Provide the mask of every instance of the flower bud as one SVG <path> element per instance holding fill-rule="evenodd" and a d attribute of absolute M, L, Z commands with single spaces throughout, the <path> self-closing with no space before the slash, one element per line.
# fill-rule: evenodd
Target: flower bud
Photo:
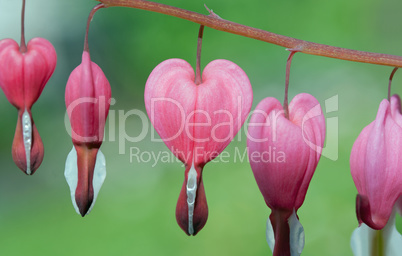
<path fill-rule="evenodd" d="M 77 212 L 83 216 L 89 213 L 93 206 L 100 188 L 104 180 L 106 174 L 104 157 L 99 149 L 103 141 L 104 128 L 110 105 L 111 93 L 110 84 L 99 66 L 92 62 L 88 51 L 84 51 L 82 57 L 82 62 L 71 74 L 67 82 L 65 98 L 67 110 L 71 125 L 71 134 L 74 147 L 67 158 L 65 175 L 70 187 L 71 191 L 72 200 Z"/>

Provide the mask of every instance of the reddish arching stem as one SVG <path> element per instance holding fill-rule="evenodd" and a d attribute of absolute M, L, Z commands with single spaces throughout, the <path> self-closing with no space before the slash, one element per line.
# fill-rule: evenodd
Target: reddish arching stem
<path fill-rule="evenodd" d="M 25 7 L 26 1 L 24 0 L 22 2 L 21 20 L 21 37 L 20 48 L 20 52 L 23 53 L 27 52 L 27 48 L 25 40 Z"/>
<path fill-rule="evenodd" d="M 287 49 L 291 52 L 290 53 L 287 60 L 286 69 L 285 89 L 284 103 L 283 106 L 284 110 L 284 114 L 287 119 L 289 119 L 288 99 L 288 92 L 289 84 L 290 70 L 292 59 L 295 53 L 299 51 L 300 50 L 292 49 Z"/>
<path fill-rule="evenodd" d="M 200 64 L 201 66 L 201 59 L 202 41 L 203 37 L 204 25 L 201 25 L 199 30 L 197 46 L 197 50 L 196 65 L 195 84 L 198 85 L 202 83 L 201 69 Z"/>
<path fill-rule="evenodd" d="M 391 93 L 391 86 L 392 80 L 394 75 L 398 69 L 396 66 L 396 69 L 395 67 L 391 73 L 389 80 L 388 91 L 388 101 L 390 101 Z"/>
<path fill-rule="evenodd" d="M 105 5 L 103 3 L 99 3 L 101 4 L 96 5 L 91 11 L 88 18 L 86 30 L 84 45 L 84 51 L 90 52 L 89 51 L 88 38 L 90 22 L 92 21 L 93 17 L 96 12 L 97 11 L 102 8 L 105 8 Z"/>
<path fill-rule="evenodd" d="M 402 56 L 398 56 L 385 54 L 375 53 L 353 50 L 310 42 L 281 35 L 255 28 L 243 25 L 222 19 L 215 15 L 204 15 L 194 12 L 158 3 L 142 0 L 96 0 L 105 4 L 105 7 L 111 7 L 115 6 L 136 8 L 164 14 L 188 20 L 214 29 L 247 37 L 259 40 L 280 46 L 292 49 L 300 49 L 300 52 L 308 54 L 353 61 L 373 64 L 397 67 L 402 67 Z"/>

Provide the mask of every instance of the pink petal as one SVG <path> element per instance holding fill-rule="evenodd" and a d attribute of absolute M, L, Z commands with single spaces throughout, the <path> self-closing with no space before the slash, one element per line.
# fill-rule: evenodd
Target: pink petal
<path fill-rule="evenodd" d="M 148 79 L 145 88 L 145 104 L 148 115 L 154 127 L 167 146 L 178 159 L 190 166 L 193 158 L 192 153 L 194 146 L 194 141 L 190 138 L 194 138 L 193 131 L 187 123 L 194 123 L 194 114 L 190 114 L 195 110 L 196 98 L 196 87 L 194 83 L 194 72 L 192 68 L 186 61 L 178 59 L 170 59 L 161 63 L 153 70 Z"/>
<path fill-rule="evenodd" d="M 191 66 L 183 60 L 177 59 L 171 59 L 163 62 L 154 69 L 148 79 L 145 91 L 145 103 L 148 115 L 157 132 L 171 151 L 184 163 L 191 165 L 194 152 L 196 165 L 203 165 L 217 156 L 229 144 L 244 122 L 250 110 L 252 101 L 252 93 L 251 86 L 245 73 L 235 64 L 226 60 L 215 60 L 208 64 L 203 73 L 203 83 L 197 86 L 194 82 L 194 72 Z"/>
<path fill-rule="evenodd" d="M 93 178 L 98 150 L 102 143 L 105 124 L 110 105 L 111 91 L 110 85 L 102 70 L 96 64 L 91 61 L 89 53 L 84 51 L 82 57 L 82 62 L 71 74 L 67 83 L 65 97 L 66 105 L 72 129 L 72 138 L 77 154 L 78 177 L 75 195 L 75 200 L 81 215 L 85 216 L 93 203 L 94 197 Z"/>
<path fill-rule="evenodd" d="M 397 122 L 400 120 L 400 102 L 398 97 L 393 96 L 390 104 L 387 100 L 383 100 L 380 105 L 375 121 L 365 128 L 358 137 L 353 147 L 350 160 L 351 172 L 359 193 L 363 199 L 367 200 L 357 206 L 362 208 L 358 210 L 366 224 L 375 229 L 380 229 L 385 226 L 392 212 L 392 210 L 401 192 L 402 179 L 399 171 L 402 163 L 401 153 L 402 145 L 402 129 Z"/>
<path fill-rule="evenodd" d="M 31 108 L 34 103 L 39 97 L 44 87 L 54 71 L 56 65 L 57 59 L 56 53 L 51 43 L 42 38 L 33 38 L 28 44 L 28 49 L 26 53 L 20 53 L 18 44 L 14 41 L 10 39 L 5 39 L 0 42 L 0 85 L 9 101 L 15 106 L 20 109 Z"/>
<path fill-rule="evenodd" d="M 72 129 L 73 142 L 78 143 L 90 143 L 99 144 L 103 141 L 104 127 L 110 106 L 111 90 L 110 85 L 108 81 L 100 67 L 90 60 L 89 53 L 84 51 L 82 58 L 82 63 L 76 68 L 72 72 L 67 83 L 65 97 L 67 112 L 69 116 Z"/>
<path fill-rule="evenodd" d="M 19 51 L 19 45 L 13 40 L 9 39 L 5 39 L 0 41 L 0 85 L 5 95 L 11 104 L 18 108 L 23 109 L 24 107 L 24 74 L 23 76 L 24 59 L 23 55 Z"/>
<path fill-rule="evenodd" d="M 281 104 L 275 98 L 267 98 L 258 104 L 250 120 L 248 143 L 250 163 L 258 185 L 268 206 L 275 209 L 286 209 L 291 210 L 299 208 L 303 202 L 309 183 L 317 165 L 324 142 L 325 130 L 325 124 L 324 117 L 318 102 L 315 98 L 307 94 L 300 94 L 293 99 L 289 106 L 290 120 L 286 119 Z M 318 105 L 318 111 L 315 109 Z"/>
<path fill-rule="evenodd" d="M 197 87 L 197 99 L 195 108 L 198 112 L 195 115 L 195 124 L 200 125 L 194 128 L 195 143 L 194 148 L 196 153 L 195 158 L 195 164 L 204 164 L 212 160 L 220 154 L 228 145 L 240 129 L 248 115 L 250 111 L 252 102 L 252 90 L 247 76 L 242 69 L 232 62 L 225 60 L 214 60 L 207 65 L 203 72 L 203 83 Z"/>
<path fill-rule="evenodd" d="M 57 60 L 56 52 L 54 48 L 50 42 L 45 39 L 41 38 L 35 38 L 30 40 L 27 46 L 27 51 L 24 55 L 24 86 L 25 102 L 26 106 L 30 107 L 36 102 L 43 90 L 46 84 L 52 75 L 55 69 Z"/>

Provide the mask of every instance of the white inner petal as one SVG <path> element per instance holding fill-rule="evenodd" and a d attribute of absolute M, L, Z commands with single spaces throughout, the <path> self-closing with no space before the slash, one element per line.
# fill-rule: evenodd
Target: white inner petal
<path fill-rule="evenodd" d="M 266 238 L 268 245 L 273 253 L 274 250 L 275 242 L 275 238 L 273 228 L 269 217 L 268 217 L 266 225 Z"/>
<path fill-rule="evenodd" d="M 377 242 L 374 241 L 376 234 L 379 231 L 372 229 L 368 226 L 362 222 L 361 226 L 355 229 L 352 234 L 351 241 L 351 245 L 354 256 L 364 256 L 372 254 L 373 243 Z M 382 239 L 384 242 L 385 251 L 385 255 L 400 255 L 402 251 L 402 236 L 398 232 L 395 226 L 395 210 L 389 219 L 387 224 L 381 231 Z"/>
<path fill-rule="evenodd" d="M 304 247 L 305 241 L 305 236 L 303 227 L 299 221 L 296 215 L 295 210 L 292 215 L 290 217 L 288 221 L 290 229 L 290 245 L 291 255 L 294 256 L 298 256 L 301 254 Z"/>
<path fill-rule="evenodd" d="M 188 178 L 186 188 L 187 195 L 188 213 L 188 231 L 190 235 L 194 235 L 193 219 L 194 213 L 194 209 L 196 196 L 197 186 L 197 173 L 194 167 L 194 163 L 193 163 L 191 168 L 188 173 Z"/>
<path fill-rule="evenodd" d="M 363 256 L 370 255 L 371 249 L 371 241 L 372 241 L 375 234 L 375 230 L 371 229 L 367 225 L 363 223 L 362 225 L 354 230 L 352 234 L 351 243 L 352 250 L 354 255 L 357 256 Z"/>
<path fill-rule="evenodd" d="M 74 146 L 73 147 L 69 154 L 68 154 L 65 166 L 65 171 L 64 175 L 69 186 L 71 194 L 71 199 L 74 207 L 77 213 L 80 214 L 77 204 L 75 200 L 75 194 L 77 186 L 78 180 L 77 153 Z M 103 183 L 106 177 L 106 165 L 105 158 L 102 152 L 99 149 L 98 151 L 94 170 L 93 183 L 94 196 L 93 201 L 86 215 L 90 213 L 95 203 L 100 190 Z"/>
<path fill-rule="evenodd" d="M 26 156 L 26 163 L 27 165 L 26 172 L 29 176 L 31 174 L 30 161 L 30 155 L 32 143 L 32 125 L 30 116 L 27 110 L 25 109 L 21 119 L 23 130 L 23 135 L 24 147 Z"/>

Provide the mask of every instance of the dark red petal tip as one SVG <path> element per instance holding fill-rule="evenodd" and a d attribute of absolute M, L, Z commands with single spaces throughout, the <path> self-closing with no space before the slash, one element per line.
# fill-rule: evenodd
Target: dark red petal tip
<path fill-rule="evenodd" d="M 34 174 L 41 164 L 44 156 L 44 147 L 41 138 L 35 125 L 32 119 L 29 111 L 19 111 L 18 119 L 12 147 L 12 155 L 13 159 L 16 164 L 25 174 L 30 175 Z M 24 118 L 27 123 L 23 124 Z M 28 154 L 26 150 L 30 151 Z"/>
<path fill-rule="evenodd" d="M 208 209 L 205 192 L 203 184 L 202 178 L 201 176 L 197 189 L 195 202 L 192 225 L 193 224 L 192 230 L 194 232 L 190 234 L 189 220 L 189 215 L 187 199 L 187 183 L 185 179 L 179 197 L 177 204 L 176 211 L 176 219 L 178 224 L 185 233 L 190 236 L 191 235 L 195 236 L 204 226 L 206 224 L 208 216 Z"/>
<path fill-rule="evenodd" d="M 98 148 L 89 148 L 85 146 L 74 146 L 77 152 L 78 178 L 77 187 L 75 193 L 75 200 L 80 213 L 84 217 L 88 212 L 92 204 L 94 199 L 93 178 L 96 159 Z"/>
<path fill-rule="evenodd" d="M 387 223 L 386 221 L 382 221 L 374 222 L 372 216 L 369 200 L 368 200 L 367 196 L 362 195 L 358 194 L 356 198 L 356 214 L 359 222 L 359 226 L 361 223 L 365 223 L 367 225 L 371 228 L 376 230 L 380 230 L 384 228 Z"/>

